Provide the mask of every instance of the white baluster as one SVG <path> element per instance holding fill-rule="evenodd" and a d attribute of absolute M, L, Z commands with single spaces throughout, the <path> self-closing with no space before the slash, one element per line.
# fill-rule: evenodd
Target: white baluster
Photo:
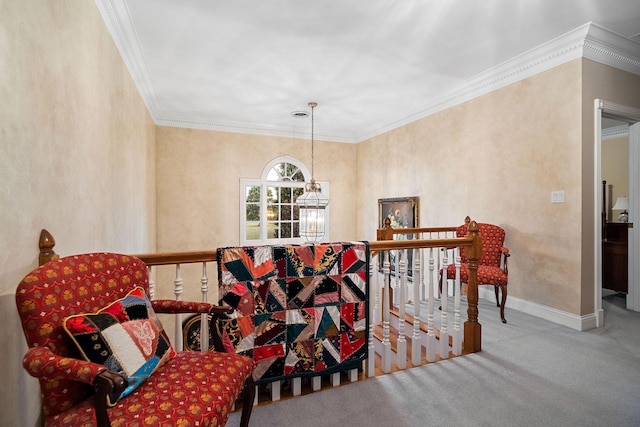
<path fill-rule="evenodd" d="M 407 271 L 406 267 L 407 263 L 406 260 L 407 254 L 406 250 L 398 250 L 397 254 L 398 262 L 398 270 L 397 270 L 400 280 L 399 292 L 400 292 L 398 305 L 399 309 L 398 336 L 397 342 L 396 361 L 397 367 L 400 369 L 406 369 L 407 351 L 407 346 L 405 334 L 406 315 L 405 312 L 406 298 L 405 291 Z"/>
<path fill-rule="evenodd" d="M 301 395 L 301 380 L 303 380 L 299 377 L 298 377 L 291 379 L 292 394 L 293 396 L 297 396 Z"/>
<path fill-rule="evenodd" d="M 462 348 L 463 332 L 461 328 L 461 316 L 460 312 L 461 296 L 460 268 L 461 262 L 458 248 L 454 251 L 455 255 L 455 268 L 456 272 L 454 286 L 454 323 L 452 335 L 453 339 L 453 346 L 452 351 L 454 355 L 462 355 Z"/>
<path fill-rule="evenodd" d="M 425 281 L 425 272 L 423 267 L 421 270 L 421 274 L 419 275 L 420 285 L 419 290 L 420 288 L 421 297 L 420 301 L 427 301 L 428 298 L 427 293 Z M 418 255 L 419 253 L 419 257 L 421 260 L 424 253 L 424 249 L 420 248 L 421 249 L 417 249 Z"/>
<path fill-rule="evenodd" d="M 439 352 L 440 357 L 444 359 L 448 358 L 449 350 L 448 311 L 448 281 L 447 277 L 448 255 L 445 249 L 443 256 L 442 278 L 441 281 L 442 285 L 441 300 L 441 319 L 440 323 Z"/>
<path fill-rule="evenodd" d="M 150 264 L 147 268 L 148 272 L 149 290 L 149 299 L 151 300 L 155 299 L 155 284 L 153 276 L 152 266 Z"/>
<path fill-rule="evenodd" d="M 175 316 L 175 333 L 174 335 L 175 339 L 174 346 L 177 351 L 182 351 L 183 349 L 182 319 L 182 314 L 178 312 Z M 174 281 L 174 292 L 176 301 L 180 301 L 183 290 L 183 283 L 180 270 L 180 264 L 176 264 L 176 275 Z"/>
<path fill-rule="evenodd" d="M 270 383 L 269 383 L 271 394 L 271 400 L 274 401 L 279 401 L 281 398 L 281 381 L 277 380 L 279 381 L 274 381 Z"/>
<path fill-rule="evenodd" d="M 426 358 L 428 362 L 435 362 L 436 358 L 436 350 L 437 342 L 434 330 L 434 313 L 435 307 L 434 303 L 435 299 L 434 272 L 435 268 L 434 249 L 430 247 L 429 254 L 429 269 L 428 292 L 428 303 L 427 326 Z"/>
<path fill-rule="evenodd" d="M 322 381 L 322 377 L 320 376 L 313 376 L 311 382 L 312 380 L 312 390 L 315 391 L 319 391 L 321 388 Z"/>
<path fill-rule="evenodd" d="M 356 382 L 358 379 L 358 370 L 359 369 L 355 368 L 348 371 L 348 375 L 350 382 Z"/>
<path fill-rule="evenodd" d="M 202 313 L 201 316 L 200 343 L 200 347 L 202 352 L 208 351 L 209 347 L 209 324 L 208 313 Z M 203 270 L 201 280 L 201 285 L 202 301 L 206 303 L 208 298 L 208 286 L 207 263 L 203 261 L 202 266 Z"/>
<path fill-rule="evenodd" d="M 379 324 L 379 314 L 377 315 L 378 319 L 376 322 L 375 318 L 379 310 L 378 303 L 378 275 L 377 256 L 370 262 L 369 277 L 369 281 L 370 285 L 369 290 L 369 294 L 367 297 L 367 309 L 369 312 L 369 330 L 367 331 L 368 335 L 368 356 L 366 364 L 366 373 L 367 377 L 371 377 L 375 376 L 375 358 L 374 335 L 374 324 Z M 373 291 L 376 303 L 373 306 L 370 302 L 370 296 L 372 289 L 371 285 L 374 281 Z M 376 279 L 372 279 L 374 275 Z M 316 376 L 312 379 L 315 380 Z"/>
<path fill-rule="evenodd" d="M 395 281 L 394 279 L 395 286 L 393 294 L 393 307 L 397 307 L 399 303 L 400 286 L 401 286 L 400 280 L 399 269 L 400 250 L 396 250 L 394 253 L 396 254 L 395 259 Z"/>
<path fill-rule="evenodd" d="M 386 251 L 385 254 L 383 264 L 384 285 L 383 292 L 383 330 L 382 351 L 381 357 L 382 359 L 382 369 L 383 373 L 387 373 L 391 372 L 391 348 L 389 339 L 390 301 L 390 294 L 389 289 L 391 285 L 390 264 L 390 251 Z"/>
<path fill-rule="evenodd" d="M 440 266 L 441 269 L 443 264 L 442 259 L 442 254 L 444 249 L 441 248 L 441 249 L 436 252 L 436 265 Z M 436 287 L 435 291 L 436 293 L 436 297 L 439 299 L 441 296 L 441 291 L 439 287 Z"/>
<path fill-rule="evenodd" d="M 422 360 L 422 347 L 420 339 L 421 332 L 420 331 L 420 308 L 421 304 L 420 293 L 420 285 L 415 281 L 421 277 L 421 250 L 417 248 L 414 252 L 414 263 L 413 268 L 414 286 L 413 290 L 414 296 L 414 316 L 412 340 L 412 364 L 416 366 L 420 365 Z"/>
<path fill-rule="evenodd" d="M 379 272 L 380 264 L 380 255 L 376 255 L 372 263 L 370 263 L 374 265 L 374 268 L 370 274 L 370 277 L 374 277 L 373 283 L 374 305 L 373 315 L 371 318 L 373 324 L 378 325 L 381 323 L 381 318 L 380 297 L 381 290 L 380 283 L 380 276 Z"/>
<path fill-rule="evenodd" d="M 330 375 L 331 383 L 333 387 L 336 387 L 340 385 L 341 375 L 341 373 L 339 372 L 335 372 Z"/>

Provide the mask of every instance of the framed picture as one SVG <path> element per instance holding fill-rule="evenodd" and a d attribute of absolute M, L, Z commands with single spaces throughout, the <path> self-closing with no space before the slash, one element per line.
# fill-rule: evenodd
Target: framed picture
<path fill-rule="evenodd" d="M 379 221 L 379 228 L 383 228 L 386 218 L 391 219 L 391 228 L 415 228 L 419 227 L 419 197 L 402 197 L 396 198 L 378 199 Z M 413 275 L 413 251 L 409 250 L 407 253 L 407 276 L 411 279 Z M 391 274 L 396 275 L 396 259 L 395 252 L 392 251 L 390 259 L 391 261 Z M 402 236 L 408 239 L 413 239 L 413 234 Z"/>
<path fill-rule="evenodd" d="M 412 228 L 419 227 L 419 197 L 402 197 L 400 198 L 396 198 L 378 199 L 379 215 L 379 228 L 384 228 L 384 223 L 386 218 L 390 218 L 392 228 Z"/>

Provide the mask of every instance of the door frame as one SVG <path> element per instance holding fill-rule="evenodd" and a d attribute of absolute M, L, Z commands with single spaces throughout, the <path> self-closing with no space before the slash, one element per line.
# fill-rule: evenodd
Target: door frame
<path fill-rule="evenodd" d="M 640 109 L 630 107 L 599 99 L 595 99 L 594 104 L 594 122 L 595 126 L 594 145 L 595 160 L 594 165 L 594 230 L 594 298 L 594 309 L 596 316 L 596 327 L 604 326 L 604 315 L 602 305 L 602 244 L 601 216 L 602 208 L 602 179 L 601 172 L 602 136 L 602 115 L 630 123 L 629 140 L 629 201 L 630 205 L 629 214 L 629 222 L 633 224 L 639 224 L 639 213 L 637 208 L 640 197 L 640 186 L 638 182 L 640 175 L 640 167 L 636 167 L 640 162 L 640 124 Z M 640 266 L 635 263 L 629 263 L 629 291 L 627 297 L 627 309 L 640 311 Z M 628 259 L 636 259 L 640 251 L 640 233 L 632 233 L 634 229 L 630 227 Z"/>

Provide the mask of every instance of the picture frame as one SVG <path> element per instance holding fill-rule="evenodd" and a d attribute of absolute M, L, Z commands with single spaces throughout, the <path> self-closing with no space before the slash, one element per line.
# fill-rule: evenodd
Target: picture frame
<path fill-rule="evenodd" d="M 379 228 L 384 228 L 384 222 L 387 217 L 391 218 L 391 224 L 392 228 L 415 228 L 419 227 L 419 197 L 399 197 L 397 198 L 386 198 L 378 199 L 379 221 L 378 220 Z"/>
<path fill-rule="evenodd" d="M 378 219 L 379 228 L 384 228 L 386 219 L 390 218 L 392 228 L 419 228 L 419 197 L 414 197 L 382 198 L 378 200 L 379 221 Z M 413 251 L 408 251 L 407 262 L 407 277 L 412 281 L 413 273 Z M 391 274 L 396 276 L 395 256 L 394 251 L 391 254 Z M 413 238 L 413 235 L 408 235 L 409 239 Z"/>

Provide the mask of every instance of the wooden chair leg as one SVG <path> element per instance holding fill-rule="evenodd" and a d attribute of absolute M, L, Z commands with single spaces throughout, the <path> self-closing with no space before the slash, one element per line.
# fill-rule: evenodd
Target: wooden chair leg
<path fill-rule="evenodd" d="M 502 322 L 503 323 L 507 323 L 507 322 L 504 315 L 504 310 L 506 302 L 507 294 L 507 286 L 505 285 L 501 285 L 500 287 L 502 291 L 502 297 L 500 305 L 500 314 Z M 498 287 L 496 285 L 496 291 Z"/>
<path fill-rule="evenodd" d="M 494 289 L 496 298 L 496 301 L 497 307 L 500 307 L 499 294 L 499 285 L 494 285 Z"/>
<path fill-rule="evenodd" d="M 243 405 L 241 414 L 241 418 L 240 427 L 248 427 L 251 414 L 253 407 L 255 396 L 255 383 L 251 374 L 246 380 L 243 392 L 244 393 L 243 400 Z"/>

